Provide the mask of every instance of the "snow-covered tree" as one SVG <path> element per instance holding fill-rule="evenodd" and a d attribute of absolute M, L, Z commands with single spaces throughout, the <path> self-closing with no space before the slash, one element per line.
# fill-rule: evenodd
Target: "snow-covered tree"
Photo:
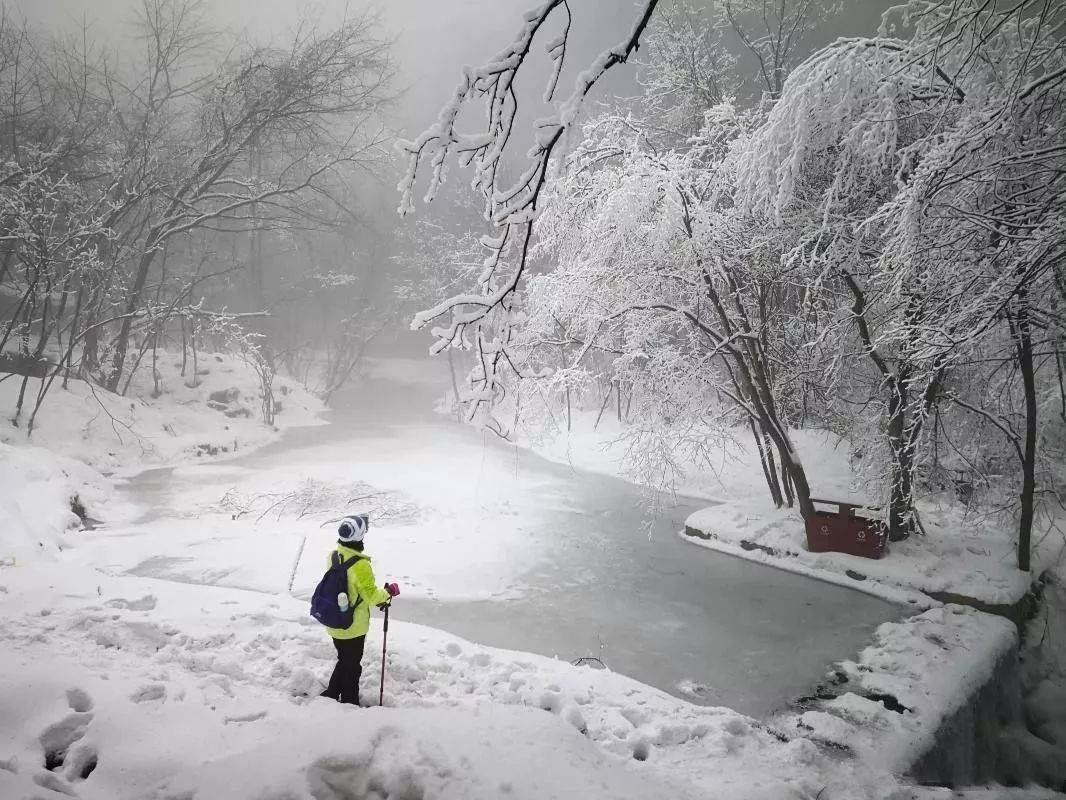
<path fill-rule="evenodd" d="M 541 222 L 538 253 L 552 264 L 552 271 L 531 280 L 527 320 L 519 341 L 529 373 L 576 386 L 575 373 L 603 372 L 631 387 L 638 424 L 630 431 L 644 452 L 677 453 L 661 460 L 669 473 L 685 454 L 698 454 L 740 424 L 754 432 L 773 500 L 810 510 L 809 482 L 789 435 L 802 393 L 804 331 L 815 311 L 804 307 L 803 281 L 779 265 L 784 241 L 775 231 L 766 235 L 736 210 L 731 155 L 759 118 L 723 104 L 710 112 L 703 131 L 686 152 L 658 152 L 629 118 L 608 117 L 586 126 L 584 142 L 574 153 Z M 557 347 L 569 348 L 571 356 L 563 371 L 554 367 Z"/>
<path fill-rule="evenodd" d="M 892 534 L 904 536 L 912 525 L 913 481 L 927 420 L 971 346 L 998 324 L 1009 325 L 1026 386 L 1033 387 L 1031 293 L 1053 274 L 1062 246 L 1061 209 L 1063 38 L 1051 21 L 1051 4 L 1033 1 L 1002 9 L 971 1 L 948 6 L 914 1 L 904 10 L 914 32 L 907 41 L 883 38 L 839 41 L 802 64 L 784 85 L 781 99 L 741 160 L 739 196 L 747 213 L 801 234 L 793 256 L 817 267 L 817 288 L 838 292 L 846 326 L 857 338 L 857 354 L 871 362 L 885 412 L 884 434 L 891 465 L 888 483 Z M 1027 431 L 1021 495 L 1020 565 L 1025 570 L 1032 513 L 1034 431 Z M 854 359 L 841 358 L 838 382 L 846 381 Z"/>
<path fill-rule="evenodd" d="M 240 320 L 267 333 L 262 313 L 279 292 L 264 292 L 262 242 L 314 231 L 324 238 L 339 229 L 354 230 L 351 177 L 383 160 L 381 110 L 388 100 L 392 66 L 372 16 L 350 15 L 329 30 L 307 20 L 284 47 L 259 47 L 206 28 L 203 3 L 196 0 L 142 0 L 135 21 L 139 39 L 133 54 L 119 53 L 115 43 L 94 41 L 90 25 L 71 38 L 53 38 L 0 14 L 0 131 L 0 289 L 18 299 L 0 308 L 0 356 L 23 380 L 13 419 L 21 420 L 30 376 L 41 377 L 36 409 L 58 377 L 79 376 L 124 393 L 141 362 L 179 329 L 183 352 L 210 328 L 205 314 L 227 314 L 227 295 L 237 273 L 246 274 Z M 348 372 L 354 338 L 340 333 L 333 384 Z M 278 341 L 261 350 L 284 354 Z"/>
<path fill-rule="evenodd" d="M 436 126 L 406 146 L 411 166 L 402 187 L 406 210 L 419 164 L 432 163 L 431 198 L 451 155 L 472 166 L 494 234 L 482 240 L 490 253 L 473 291 L 457 295 L 415 318 L 417 326 L 436 324 L 437 347 L 470 346 L 478 356 L 470 416 L 504 396 L 503 365 L 549 404 L 625 383 L 636 437 L 653 453 L 700 440 L 695 431 L 725 430 L 742 419 L 753 426 L 775 500 L 810 507 L 806 476 L 790 442 L 789 425 L 815 423 L 847 436 L 867 478 L 882 494 L 893 539 L 921 527 L 914 503 L 919 492 L 935 490 L 946 463 L 963 464 L 971 473 L 952 480 L 959 488 L 999 470 L 974 464 L 1016 462 L 1006 481 L 1017 489 L 1020 567 L 1025 570 L 1038 493 L 1058 490 L 1051 470 L 1039 466 L 1060 433 L 1041 421 L 1044 408 L 1062 400 L 1061 307 L 1063 296 L 1063 27 L 1052 0 L 1023 0 L 1007 8 L 971 0 L 951 4 L 914 0 L 889 12 L 877 37 L 841 39 L 793 66 L 826 6 L 727 2 L 722 19 L 758 59 L 766 96 L 747 111 L 727 101 L 710 106 L 729 82 L 717 53 L 698 59 L 719 35 L 674 5 L 656 30 L 654 56 L 644 68 L 651 121 L 636 108 L 585 124 L 582 140 L 567 157 L 558 146 L 566 130 L 576 139 L 572 100 L 541 124 L 528 168 L 514 186 L 500 178 L 518 106 L 512 83 L 538 31 L 566 3 L 548 3 L 531 12 L 518 40 L 489 65 L 469 72 Z M 618 63 L 634 48 L 656 4 L 647 4 L 632 37 L 580 76 L 574 98 L 580 101 L 603 65 Z M 455 130 L 461 109 L 475 97 L 488 102 L 486 133 L 463 136 Z M 946 444 L 962 431 L 985 431 L 968 445 Z M 533 257 L 546 267 L 524 288 Z M 557 186 L 548 187 L 552 160 L 560 166 Z M 548 43 L 561 60 L 566 37 Z"/>

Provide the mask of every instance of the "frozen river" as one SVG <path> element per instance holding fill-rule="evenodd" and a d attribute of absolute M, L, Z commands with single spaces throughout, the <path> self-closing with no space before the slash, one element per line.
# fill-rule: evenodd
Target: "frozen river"
<path fill-rule="evenodd" d="M 530 651 L 567 660 L 593 656 L 614 670 L 700 703 L 722 705 L 761 717 L 810 690 L 833 660 L 854 655 L 879 623 L 899 617 L 905 610 L 869 596 L 703 549 L 681 540 L 676 533 L 700 501 L 663 498 L 658 515 L 650 518 L 642 491 L 623 481 L 550 462 L 432 413 L 436 383 L 379 377 L 336 399 L 329 425 L 288 431 L 278 443 L 226 462 L 145 473 L 129 482 L 126 492 L 145 508 L 136 525 L 111 532 L 116 539 L 142 536 L 148 526 L 169 543 L 127 564 L 116 551 L 111 567 L 133 574 L 275 592 L 308 593 L 320 573 L 331 542 L 330 527 L 320 528 L 315 517 L 229 523 L 216 504 L 230 484 L 279 494 L 308 480 L 357 482 L 401 495 L 410 507 L 407 514 L 372 525 L 368 544 L 379 579 L 397 578 L 407 591 L 396 603 L 392 618 L 423 623 L 490 646 Z M 442 370 L 438 361 L 425 369 Z"/>

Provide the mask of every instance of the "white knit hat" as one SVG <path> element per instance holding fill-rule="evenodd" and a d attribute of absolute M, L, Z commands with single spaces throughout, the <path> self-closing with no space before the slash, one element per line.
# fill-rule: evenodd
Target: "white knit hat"
<path fill-rule="evenodd" d="M 341 542 L 363 542 L 370 521 L 367 514 L 344 517 L 338 528 L 338 537 Z"/>

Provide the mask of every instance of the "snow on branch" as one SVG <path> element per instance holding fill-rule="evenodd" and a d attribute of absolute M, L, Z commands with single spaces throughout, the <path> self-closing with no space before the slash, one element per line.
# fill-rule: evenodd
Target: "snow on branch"
<path fill-rule="evenodd" d="M 408 159 L 408 168 L 398 187 L 401 194 L 399 212 L 402 216 L 413 209 L 412 196 L 420 168 L 427 167 L 430 173 L 424 202 L 431 202 L 446 179 L 450 159 L 473 170 L 472 188 L 483 198 L 483 216 L 495 228 L 495 235 L 481 242 L 490 252 L 473 290 L 459 293 L 416 315 L 411 326 L 420 330 L 447 316 L 448 322 L 431 329 L 437 340 L 431 352 L 438 353 L 453 345 L 475 347 L 479 365 L 470 377 L 473 388 L 470 419 L 501 396 L 500 368 L 506 364 L 517 371 L 508 353 L 513 326 L 521 314 L 516 296 L 526 269 L 533 229 L 554 150 L 578 117 L 585 97 L 608 69 L 627 61 L 637 48 L 659 0 L 646 0 L 627 37 L 595 58 L 577 77 L 570 96 L 556 101 L 556 93 L 566 56 L 572 18 L 569 0 L 549 0 L 526 13 L 516 39 L 480 67 L 464 67 L 462 77 L 450 100 L 442 107 L 436 122 L 415 139 L 397 143 Z M 533 122 L 535 143 L 526 155 L 527 163 L 518 178 L 505 184 L 502 176 L 505 157 L 510 151 L 520 102 L 514 84 L 542 31 L 557 17 L 564 23 L 562 31 L 544 45 L 553 67 L 543 98 L 554 105 L 555 114 Z M 484 129 L 474 132 L 462 132 L 458 125 L 464 109 L 479 102 L 484 106 Z"/>
<path fill-rule="evenodd" d="M 867 183 L 878 183 L 897 168 L 896 157 L 902 128 L 913 123 L 914 106 L 922 102 L 918 98 L 929 89 L 911 65 L 912 55 L 905 43 L 892 39 L 854 39 L 837 41 L 803 62 L 786 81 L 781 97 L 739 161 L 737 199 L 745 210 L 780 224 L 789 207 L 804 198 L 804 182 L 831 174 L 833 184 L 826 197 L 854 196 Z"/>

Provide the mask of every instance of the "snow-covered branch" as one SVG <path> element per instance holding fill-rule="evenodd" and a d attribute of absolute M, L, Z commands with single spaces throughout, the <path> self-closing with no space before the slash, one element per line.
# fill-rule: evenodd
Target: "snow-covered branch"
<path fill-rule="evenodd" d="M 476 348 L 478 371 L 473 377 L 472 415 L 501 396 L 500 367 L 515 366 L 507 351 L 513 339 L 512 327 L 520 306 L 515 297 L 527 268 L 534 227 L 555 149 L 575 123 L 586 96 L 601 77 L 614 66 L 626 62 L 637 47 L 657 5 L 657 0 L 646 0 L 627 38 L 598 55 L 576 78 L 574 88 L 566 98 L 553 101 L 555 115 L 534 122 L 535 144 L 527 154 L 527 165 L 515 181 L 504 184 L 502 163 L 510 149 L 520 103 L 514 85 L 539 35 L 557 14 L 565 19 L 564 29 L 545 46 L 555 65 L 544 95 L 554 99 L 565 59 L 572 11 L 567 0 L 551 0 L 529 11 L 516 38 L 488 62 L 476 68 L 466 68 L 451 100 L 442 107 L 437 122 L 415 139 L 398 145 L 408 156 L 408 169 L 399 186 L 401 215 L 413 209 L 412 195 L 421 165 L 428 164 L 431 170 L 425 200 L 430 202 L 445 179 L 447 163 L 454 155 L 462 166 L 473 167 L 473 186 L 482 198 L 484 218 L 495 227 L 490 253 L 475 291 L 455 295 L 414 317 L 413 328 L 422 328 L 445 316 L 449 322 L 432 330 L 438 340 L 432 351 L 438 352 L 458 341 Z M 458 128 L 464 107 L 480 100 L 484 105 L 486 125 L 479 133 L 462 133 Z"/>

